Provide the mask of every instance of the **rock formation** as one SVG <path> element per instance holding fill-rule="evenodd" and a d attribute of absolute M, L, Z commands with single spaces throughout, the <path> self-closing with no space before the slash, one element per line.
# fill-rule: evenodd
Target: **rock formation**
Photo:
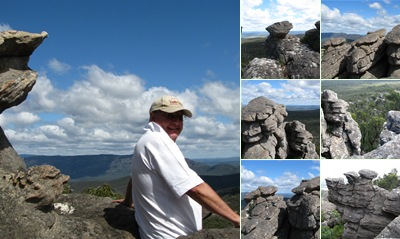
<path fill-rule="evenodd" d="M 242 158 L 251 159 L 270 159 L 301 158 L 314 159 L 319 157 L 315 150 L 315 146 L 312 142 L 313 136 L 305 129 L 305 125 L 298 121 L 284 122 L 285 117 L 288 115 L 284 106 L 276 103 L 264 97 L 259 97 L 252 100 L 242 109 L 241 124 L 242 134 L 241 138 L 242 144 Z"/>
<path fill-rule="evenodd" d="M 242 212 L 242 238 L 263 239 L 277 238 L 282 239 L 307 239 L 320 238 L 319 234 L 320 210 L 320 178 L 318 177 L 309 180 L 303 180 L 300 185 L 292 190 L 295 195 L 290 199 L 285 201 L 283 197 L 275 194 L 279 188 L 272 186 L 260 186 L 255 191 L 248 193 L 245 197 L 246 205 Z"/>
<path fill-rule="evenodd" d="M 347 102 L 338 98 L 336 93 L 330 90 L 324 90 L 321 96 L 321 104 L 323 115 L 321 115 L 321 138 L 322 142 L 321 155 L 326 158 L 340 159 L 343 158 L 349 158 L 354 155 L 359 155 L 361 152 L 361 133 L 357 123 L 352 119 L 351 115 L 347 110 L 349 106 Z"/>
<path fill-rule="evenodd" d="M 361 238 L 365 239 L 372 238 L 397 238 L 400 234 L 400 227 L 398 226 L 399 220 L 400 210 L 400 189 L 395 189 L 391 192 L 377 186 L 373 185 L 372 180 L 378 176 L 375 171 L 363 169 L 358 172 L 349 172 L 344 174 L 348 181 L 347 185 L 342 178 L 325 178 L 328 189 L 328 200 L 336 205 L 338 211 L 341 215 L 344 222 L 344 231 L 343 238 Z"/>
<path fill-rule="evenodd" d="M 50 165 L 36 166 L 27 169 L 24 160 L 16 153 L 0 126 L 0 238 L 60 238 L 64 237 L 73 238 L 139 238 L 137 232 L 138 228 L 134 219 L 134 210 L 112 202 L 111 198 L 104 198 L 83 194 L 63 194 L 64 184 L 69 180 L 69 176 L 64 175 L 56 168 Z M 47 33 L 35 34 L 17 31 L 0 32 L 0 113 L 7 109 L 24 101 L 36 82 L 37 73 L 28 68 L 28 61 L 31 54 L 43 41 L 47 37 Z M 228 228 L 224 229 L 203 230 L 195 234 L 209 238 L 232 238 L 239 237 L 239 229 Z"/>
<path fill-rule="evenodd" d="M 330 79 L 334 78 L 345 79 L 368 79 L 391 78 L 399 78 L 400 74 L 400 25 L 397 25 L 385 36 L 387 30 L 383 29 L 368 33 L 367 35 L 358 39 L 350 44 L 343 38 L 334 38 L 327 41 L 323 44 L 324 52 L 321 63 L 321 73 L 322 79 Z"/>
<path fill-rule="evenodd" d="M 296 36 L 288 35 L 289 32 L 293 27 L 291 23 L 287 21 L 274 23 L 266 28 L 269 33 L 269 35 L 265 42 L 266 52 L 266 58 L 256 58 L 251 61 L 248 66 L 244 69 L 242 77 L 244 79 L 253 79 L 257 78 L 262 79 L 280 79 L 284 78 L 291 79 L 320 79 L 320 56 L 319 49 L 320 35 L 319 22 L 315 23 L 316 29 L 307 30 L 304 38 L 300 40 L 300 38 Z"/>
<path fill-rule="evenodd" d="M 363 155 L 362 158 L 369 159 L 400 159 L 400 111 L 389 111 L 387 115 L 387 120 L 381 133 L 380 134 L 380 146 L 376 149 Z"/>

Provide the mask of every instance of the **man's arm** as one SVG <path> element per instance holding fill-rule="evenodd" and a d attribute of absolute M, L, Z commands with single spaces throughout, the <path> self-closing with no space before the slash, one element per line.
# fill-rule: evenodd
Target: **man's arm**
<path fill-rule="evenodd" d="M 196 201 L 208 210 L 225 218 L 232 222 L 236 227 L 240 227 L 240 216 L 231 209 L 219 196 L 207 183 L 204 182 L 200 184 L 189 190 L 186 194 Z"/>
<path fill-rule="evenodd" d="M 132 196 L 132 179 L 130 176 L 126 190 L 126 194 L 124 199 L 113 200 L 113 202 L 121 203 L 126 205 L 128 207 L 134 208 L 134 206 Z"/>

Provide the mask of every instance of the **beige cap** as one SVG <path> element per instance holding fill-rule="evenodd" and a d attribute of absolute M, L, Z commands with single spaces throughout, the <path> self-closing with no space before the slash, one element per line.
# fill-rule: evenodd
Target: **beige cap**
<path fill-rule="evenodd" d="M 168 113 L 172 113 L 180 111 L 183 111 L 183 114 L 188 117 L 192 117 L 192 114 L 189 110 L 184 108 L 182 104 L 176 97 L 168 95 L 165 95 L 158 99 L 153 102 L 150 108 L 149 112 L 151 112 L 159 110 Z"/>

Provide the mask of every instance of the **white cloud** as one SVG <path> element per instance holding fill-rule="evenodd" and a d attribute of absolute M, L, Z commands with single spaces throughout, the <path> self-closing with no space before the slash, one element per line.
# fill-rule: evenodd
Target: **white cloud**
<path fill-rule="evenodd" d="M 181 91 L 176 91 L 163 87 L 157 87 L 145 88 L 145 82 L 139 77 L 133 74 L 118 74 L 106 71 L 94 65 L 81 68 L 86 72 L 83 79 L 75 82 L 70 88 L 61 90 L 55 87 L 47 76 L 41 73 L 36 84 L 26 100 L 21 104 L 6 111 L 0 118 L 1 123 L 13 121 L 13 128 L 4 128 L 7 136 L 18 153 L 41 154 L 57 154 L 61 155 L 74 154 L 98 154 L 102 153 L 125 154 L 131 154 L 135 143 L 143 133 L 143 128 L 148 121 L 148 110 L 153 100 L 165 94 L 175 95 L 183 102 L 184 106 L 193 112 L 194 117 L 186 120 L 184 129 L 177 141 L 185 156 L 191 158 L 218 157 L 226 157 L 239 155 L 239 117 L 240 97 L 239 88 L 226 85 L 220 82 L 208 82 L 194 90 L 188 89 Z M 46 118 L 39 119 L 43 112 Z"/>
<path fill-rule="evenodd" d="M 3 31 L 5 31 L 12 30 L 12 29 L 9 24 L 0 24 L 0 32 Z"/>
<path fill-rule="evenodd" d="M 280 87 L 275 87 L 266 81 L 256 80 L 258 81 L 246 82 L 242 82 L 241 95 L 242 93 L 242 101 L 245 105 L 251 100 L 260 96 L 263 96 L 269 99 L 274 101 L 276 103 L 288 105 L 296 105 L 300 104 L 307 105 L 319 105 L 320 99 L 320 80 L 293 80 L 283 81 L 280 83 Z"/>
<path fill-rule="evenodd" d="M 378 173 L 378 177 L 383 177 L 383 175 L 389 173 L 394 167 L 400 172 L 400 160 L 384 160 L 380 159 L 374 160 L 365 160 L 349 159 L 347 160 L 321 160 L 321 184 L 323 188 L 326 188 L 326 184 L 325 179 L 328 178 L 342 178 L 346 181 L 344 174 L 345 173 L 353 171 L 358 173 L 361 169 L 367 169 L 372 170 Z"/>
<path fill-rule="evenodd" d="M 53 58 L 49 61 L 48 66 L 49 68 L 58 74 L 63 74 L 67 72 L 71 69 L 71 66 L 69 64 L 61 62 L 58 60 L 54 58 Z"/>
<path fill-rule="evenodd" d="M 370 8 L 378 10 L 382 9 L 382 7 L 379 3 L 375 2 L 371 4 L 369 4 L 369 6 Z"/>
<path fill-rule="evenodd" d="M 201 102 L 200 101 L 202 111 L 215 115 L 218 114 L 228 117 L 232 119 L 237 119 L 240 112 L 240 103 L 238 99 L 240 98 L 240 92 L 239 88 L 233 87 L 235 88 L 229 88 L 219 82 L 208 82 L 200 89 L 200 93 L 205 96 Z"/>
<path fill-rule="evenodd" d="M 273 1 L 265 0 L 241 0 L 241 23 L 243 27 L 243 31 L 262 31 L 271 24 L 282 21 L 290 21 L 293 25 L 293 30 L 308 30 L 316 27 L 314 25 L 320 18 L 320 1 L 314 0 L 295 1 L 287 0 L 271 0 Z"/>
<path fill-rule="evenodd" d="M 368 32 L 372 32 L 381 29 L 385 29 L 389 31 L 396 25 L 400 23 L 400 15 L 390 15 L 382 5 L 377 2 L 375 2 L 364 6 L 360 4 L 360 8 L 354 9 L 354 12 L 343 12 L 343 13 L 339 10 L 339 6 L 333 7 L 331 8 L 323 4 L 321 8 L 321 17 L 322 21 L 321 28 L 322 32 L 339 32 L 350 33 L 365 34 Z M 373 9 L 376 11 L 376 15 L 368 17 L 361 15 L 355 12 L 362 12 L 364 11 L 363 7 Z M 386 0 L 385 4 L 390 4 L 390 2 Z"/>

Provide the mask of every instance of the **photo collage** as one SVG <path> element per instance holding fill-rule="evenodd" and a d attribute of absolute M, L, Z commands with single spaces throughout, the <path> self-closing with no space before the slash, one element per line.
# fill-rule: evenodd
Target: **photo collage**
<path fill-rule="evenodd" d="M 269 1 L 253 1 L 241 0 L 241 211 L 241 238 L 400 238 L 400 177 L 398 173 L 400 163 L 400 1 L 369 1 L 307 0 L 294 2 L 277 0 Z"/>

